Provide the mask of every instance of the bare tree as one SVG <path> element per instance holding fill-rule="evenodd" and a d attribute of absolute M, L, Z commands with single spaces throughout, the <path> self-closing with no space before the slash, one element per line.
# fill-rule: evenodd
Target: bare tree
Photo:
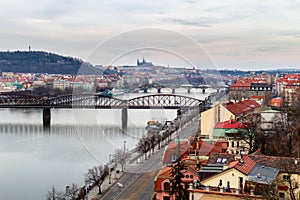
<path fill-rule="evenodd" d="M 248 152 L 249 154 L 254 153 L 257 149 L 263 145 L 263 138 L 261 128 L 261 113 L 251 112 L 241 118 L 240 121 L 246 128 L 246 132 L 244 132 L 241 134 L 241 138 L 247 145 L 248 143 Z"/>
<path fill-rule="evenodd" d="M 156 142 L 158 146 L 158 149 L 162 148 L 161 147 L 162 137 L 163 136 L 159 133 L 156 138 Z"/>
<path fill-rule="evenodd" d="M 64 200 L 64 197 L 63 192 L 59 191 L 53 186 L 52 185 L 51 191 L 49 191 L 46 195 L 46 199 L 49 200 Z"/>
<path fill-rule="evenodd" d="M 298 91 L 297 95 L 289 104 L 285 103 L 283 104 L 280 115 L 275 116 L 272 120 L 273 121 L 272 126 L 272 130 L 268 137 L 266 141 L 266 149 L 264 153 L 268 155 L 276 156 L 299 157 L 300 153 L 300 146 L 299 142 L 300 138 L 300 91 Z"/>
<path fill-rule="evenodd" d="M 114 159 L 117 163 L 121 165 L 122 169 L 123 172 L 124 170 L 124 165 L 125 165 L 127 160 L 130 158 L 130 153 L 128 152 L 123 151 L 125 150 L 120 149 L 116 149 L 115 152 L 114 156 L 113 154 Z"/>
<path fill-rule="evenodd" d="M 157 145 L 156 141 L 157 133 L 154 133 L 150 136 L 149 137 L 150 150 L 152 150 L 152 154 L 154 154 L 154 150 L 156 143 Z"/>
<path fill-rule="evenodd" d="M 66 198 L 64 199 L 72 200 L 76 200 L 78 197 L 78 193 L 79 195 L 80 188 L 77 184 L 73 183 L 71 186 L 67 186 L 68 188 L 66 190 L 66 195 L 65 193 Z"/>
<path fill-rule="evenodd" d="M 138 143 L 137 146 L 139 152 L 144 153 L 145 159 L 147 159 L 147 153 L 150 149 L 150 143 L 148 138 L 141 138 Z"/>
<path fill-rule="evenodd" d="M 107 166 L 98 166 L 100 167 L 95 167 L 91 169 L 89 169 L 87 174 L 85 174 L 85 178 L 88 182 L 88 183 L 97 185 L 99 189 L 99 194 L 101 194 L 101 186 L 103 183 L 107 175 L 108 175 L 109 171 Z"/>

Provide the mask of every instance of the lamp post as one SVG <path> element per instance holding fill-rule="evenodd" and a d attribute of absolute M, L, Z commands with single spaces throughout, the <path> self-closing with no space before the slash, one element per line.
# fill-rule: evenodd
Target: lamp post
<path fill-rule="evenodd" d="M 124 154 L 126 151 L 126 141 L 124 141 Z"/>
<path fill-rule="evenodd" d="M 108 163 L 109 171 L 109 184 L 111 184 L 111 156 L 113 155 L 109 154 L 109 165 Z"/>
<path fill-rule="evenodd" d="M 124 141 L 124 157 L 126 153 L 126 141 Z M 124 171 L 125 169 L 125 163 L 124 165 Z M 126 161 L 125 162 L 126 164 Z"/>

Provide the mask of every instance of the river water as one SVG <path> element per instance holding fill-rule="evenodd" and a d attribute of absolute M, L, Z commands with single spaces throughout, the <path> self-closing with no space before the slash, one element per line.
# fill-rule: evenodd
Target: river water
<path fill-rule="evenodd" d="M 51 189 L 52 184 L 59 190 L 63 191 L 66 186 L 75 183 L 81 186 L 84 185 L 84 175 L 88 169 L 101 164 L 102 165 L 108 162 L 109 154 L 113 154 L 116 148 L 125 148 L 129 150 L 135 147 L 138 141 L 145 133 L 146 122 L 151 119 L 161 120 L 173 120 L 176 116 L 176 110 L 128 110 L 128 131 L 125 135 L 121 130 L 121 110 L 69 109 L 51 109 L 51 128 L 49 132 L 44 132 L 42 126 L 42 110 L 38 109 L 1 109 L 0 115 L 0 199 L 20 199 L 25 200 L 46 199 L 45 194 Z M 186 89 L 176 90 L 177 94 L 203 99 L 215 90 L 208 90 L 204 95 L 200 90 L 192 89 L 191 94 L 187 94 Z M 129 99 L 141 95 L 146 95 L 142 93 L 136 93 L 134 94 L 126 94 L 117 98 Z M 149 93 L 155 93 L 155 90 L 150 90 Z M 161 90 L 163 93 L 168 91 Z"/>

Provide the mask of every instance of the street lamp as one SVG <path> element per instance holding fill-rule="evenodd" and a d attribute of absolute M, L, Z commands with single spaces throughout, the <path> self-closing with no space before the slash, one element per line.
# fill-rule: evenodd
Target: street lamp
<path fill-rule="evenodd" d="M 124 154 L 126 151 L 126 141 L 124 141 Z"/>
<path fill-rule="evenodd" d="M 126 155 L 125 156 L 126 153 L 126 141 L 124 141 L 124 158 Z M 125 169 L 125 163 L 124 165 L 124 171 Z M 126 161 L 125 162 L 126 164 Z"/>
<path fill-rule="evenodd" d="M 113 155 L 109 154 L 109 165 L 108 163 L 109 171 L 109 184 L 111 184 L 111 156 Z"/>

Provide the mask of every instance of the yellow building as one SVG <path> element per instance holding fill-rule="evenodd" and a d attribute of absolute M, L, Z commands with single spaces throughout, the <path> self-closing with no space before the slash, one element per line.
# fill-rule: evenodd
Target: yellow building
<path fill-rule="evenodd" d="M 222 103 L 223 102 L 214 102 L 213 107 L 201 113 L 201 135 L 204 136 L 205 136 L 211 139 L 214 136 L 212 136 L 214 125 L 218 122 L 220 122 L 228 120 L 232 117 L 234 118 L 234 115 L 230 111 L 226 109 Z"/>
<path fill-rule="evenodd" d="M 213 138 L 213 129 L 216 123 L 226 121 L 232 119 L 236 119 L 245 114 L 258 110 L 260 108 L 260 104 L 253 100 L 244 100 L 246 101 L 234 102 L 236 103 L 230 102 L 225 103 L 221 102 L 214 102 L 213 107 L 201 113 L 201 136 L 211 139 Z"/>
<path fill-rule="evenodd" d="M 218 187 L 219 188 L 224 188 L 227 192 L 231 191 L 238 191 L 235 193 L 241 193 L 245 185 L 245 181 L 247 176 L 251 170 L 255 167 L 256 163 L 249 157 L 247 156 L 243 156 L 245 157 L 236 157 L 236 160 L 231 162 L 228 164 L 224 163 L 224 168 L 225 170 L 221 172 L 203 180 L 201 180 L 201 183 L 206 186 L 209 186 L 214 188 Z M 222 159 L 217 159 L 217 163 L 220 160 L 222 164 L 221 160 Z M 201 170 L 198 172 L 201 173 Z"/>

